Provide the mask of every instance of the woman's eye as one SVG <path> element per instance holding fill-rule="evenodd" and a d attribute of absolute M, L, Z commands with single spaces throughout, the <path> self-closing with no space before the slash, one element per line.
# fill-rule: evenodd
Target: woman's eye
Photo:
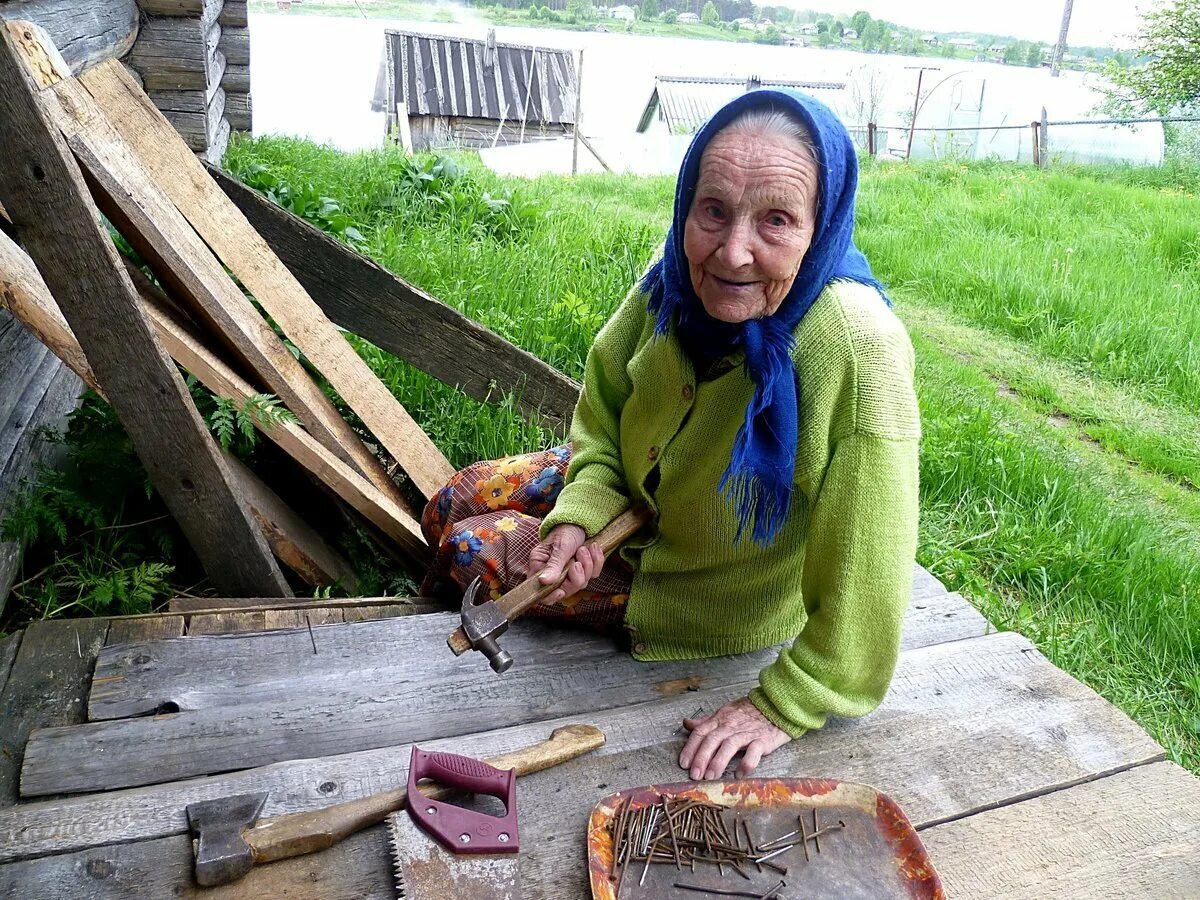
<path fill-rule="evenodd" d="M 767 222 L 770 226 L 779 228 L 787 225 L 787 221 L 786 217 L 780 214 L 772 214 L 767 217 Z"/>
<path fill-rule="evenodd" d="M 722 220 L 724 217 L 724 212 L 721 206 L 717 204 L 708 204 L 705 208 L 706 214 L 711 218 L 717 220 Z"/>

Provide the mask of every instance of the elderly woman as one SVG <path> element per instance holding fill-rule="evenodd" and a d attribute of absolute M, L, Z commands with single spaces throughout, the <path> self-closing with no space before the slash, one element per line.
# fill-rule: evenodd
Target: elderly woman
<path fill-rule="evenodd" d="M 722 108 L 696 136 L 683 162 L 663 253 L 594 339 L 567 447 L 470 467 L 429 503 L 424 525 L 439 553 L 430 583 L 447 577 L 461 586 L 479 574 L 497 595 L 538 570 L 547 584 L 566 570 L 566 581 L 537 613 L 627 629 L 635 658 L 646 661 L 709 657 L 784 645 L 749 695 L 685 725 L 691 732 L 678 761 L 693 779 L 719 777 L 740 752 L 739 775 L 751 772 L 765 755 L 835 716 L 861 717 L 881 703 L 897 661 L 902 616 L 910 593 L 917 529 L 919 420 L 910 341 L 852 239 L 857 161 L 845 128 L 825 106 L 805 95 L 759 89 Z M 654 511 L 653 528 L 607 560 L 584 542 L 634 502 Z"/>

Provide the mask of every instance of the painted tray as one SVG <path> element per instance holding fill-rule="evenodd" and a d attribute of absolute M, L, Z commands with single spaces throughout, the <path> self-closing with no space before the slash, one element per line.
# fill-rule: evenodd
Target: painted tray
<path fill-rule="evenodd" d="M 750 779 L 633 787 L 602 799 L 593 810 L 588 827 L 588 865 L 594 900 L 638 900 L 642 898 L 687 898 L 743 896 L 766 898 L 945 898 L 941 882 L 918 835 L 897 803 L 869 785 L 826 779 Z M 768 859 L 772 866 L 743 863 L 744 877 L 727 863 L 719 869 L 711 864 L 676 867 L 674 859 L 661 863 L 627 862 L 614 872 L 614 842 L 617 829 L 642 809 L 662 805 L 665 797 L 669 806 L 682 811 L 690 800 L 720 807 L 712 812 L 731 833 L 749 827 L 750 839 L 738 838 L 748 846 L 767 847 L 758 858 L 798 839 L 783 837 L 802 828 L 810 835 L 815 821 L 824 832 L 819 840 L 800 841 Z"/>

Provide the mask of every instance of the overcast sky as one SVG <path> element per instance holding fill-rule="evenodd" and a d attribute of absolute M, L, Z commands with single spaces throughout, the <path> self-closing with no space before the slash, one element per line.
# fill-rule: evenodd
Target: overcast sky
<path fill-rule="evenodd" d="M 1011 36 L 1051 44 L 1057 40 L 1063 8 L 1063 0 L 985 0 L 981 2 L 969 0 L 785 0 L 789 5 L 837 14 L 851 14 L 858 10 L 865 10 L 873 16 L 914 28 L 948 31 L 959 30 Z M 1128 35 L 1135 31 L 1138 20 L 1137 10 L 1151 6 L 1153 0 L 1075 0 L 1068 40 L 1069 45 L 1129 46 Z"/>

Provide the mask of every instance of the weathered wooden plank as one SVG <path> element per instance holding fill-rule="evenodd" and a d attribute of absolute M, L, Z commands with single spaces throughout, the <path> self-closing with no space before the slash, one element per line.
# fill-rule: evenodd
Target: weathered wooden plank
<path fill-rule="evenodd" d="M 1021 638 L 1010 633 L 904 652 L 889 694 L 878 711 L 858 721 L 836 721 L 765 758 L 758 774 L 833 777 L 875 784 L 898 801 L 916 823 L 936 821 L 1163 757 L 1161 749 L 1134 723 L 1093 692 L 1049 664 Z M 264 816 L 307 810 L 404 785 L 410 747 L 399 746 L 317 759 L 303 759 L 252 770 L 106 794 L 31 803 L 0 812 L 0 862 L 186 832 L 185 805 L 194 802 L 258 790 L 270 792 Z M 589 758 L 522 780 L 520 796 L 523 845 L 540 848 L 528 871 L 573 870 L 561 896 L 574 896 L 582 882 L 582 824 L 597 798 L 625 786 L 685 779 L 675 760 L 684 740 L 680 719 L 717 708 L 749 687 L 745 684 L 695 692 L 571 718 L 596 724 L 606 733 L 608 743 Z M 488 757 L 543 738 L 561 720 L 421 743 L 428 748 Z M 319 858 L 321 867 L 337 866 L 337 851 L 328 851 Z M 547 880 L 547 888 L 563 883 L 561 874 Z"/>
<path fill-rule="evenodd" d="M 90 0 L 84 4 L 76 0 L 11 0 L 0 4 L 0 19 L 32 21 L 45 29 L 72 70 L 78 72 L 107 59 L 119 59 L 133 47 L 138 36 L 139 14 L 137 0 Z"/>
<path fill-rule="evenodd" d="M 82 722 L 92 664 L 107 632 L 108 622 L 101 619 L 70 621 L 37 621 L 27 627 L 0 701 L 0 719 L 5 725 L 0 731 L 0 804 L 12 803 L 17 797 L 18 770 L 28 736 L 34 728 Z"/>
<path fill-rule="evenodd" d="M 557 370 L 417 288 L 405 282 L 221 172 L 209 170 L 215 179 L 332 321 L 478 400 L 496 402 L 505 394 L 517 394 L 523 414 L 561 434 L 567 430 L 578 397 L 579 385 Z"/>
<path fill-rule="evenodd" d="M 144 644 L 102 653 L 97 661 L 95 685 L 89 703 L 89 718 L 95 721 L 141 715 L 170 704 L 183 711 L 305 696 L 325 685 L 361 681 L 370 673 L 370 690 L 488 671 L 476 653 L 457 658 L 443 649 L 445 639 L 460 622 L 457 613 L 440 611 L 411 619 L 396 619 L 332 630 L 326 639 L 330 651 L 320 660 L 307 659 L 302 642 L 289 635 L 243 637 L 235 641 Z M 558 658 L 557 653 L 606 657 L 615 652 L 607 639 L 526 619 L 513 626 L 503 640 L 521 666 Z M 917 601 L 906 614 L 901 648 L 908 649 L 987 633 L 988 624 L 960 599 L 950 598 L 941 603 Z M 171 609 L 177 611 L 226 602 L 197 597 Z M 412 647 L 433 647 L 429 654 L 413 657 Z"/>
<path fill-rule="evenodd" d="M 251 80 L 250 67 L 246 65 L 235 65 L 226 63 L 223 68 L 223 72 L 219 79 L 222 87 L 229 93 L 249 93 L 251 89 Z"/>
<path fill-rule="evenodd" d="M 0 697 L 2 697 L 18 651 L 24 631 L 19 630 L 0 639 Z"/>
<path fill-rule="evenodd" d="M 139 0 L 141 8 L 150 16 L 172 16 L 198 18 L 214 6 L 220 7 L 220 0 Z"/>
<path fill-rule="evenodd" d="M 0 195 L 28 252 L 43 274 L 115 408 L 149 474 L 212 579 L 233 594 L 254 593 L 269 595 L 286 590 L 286 583 L 248 511 L 230 487 L 216 444 L 196 411 L 180 374 L 157 341 L 111 240 L 90 200 L 81 174 L 50 116 L 53 94 L 40 86 L 68 74 L 41 43 L 46 35 L 30 25 L 16 38 L 7 27 L 0 29 L 0 81 L 7 86 L 0 97 L 0 116 L 7 124 L 0 132 L 0 154 L 7 162 L 0 170 Z M 23 61 L 27 53 L 38 62 L 36 83 Z"/>
<path fill-rule="evenodd" d="M 246 632 L 259 632 L 265 630 L 266 624 L 265 611 L 221 613 L 192 616 L 188 621 L 188 635 L 200 636 L 230 634 Z"/>
<path fill-rule="evenodd" d="M 251 95 L 247 93 L 228 93 L 226 97 L 226 106 L 225 113 L 233 129 L 239 131 L 252 131 L 253 120 Z"/>
<path fill-rule="evenodd" d="M 176 70 L 206 72 L 218 47 L 222 33 L 221 25 L 215 21 L 207 23 L 198 18 L 164 17 L 150 19 L 142 26 L 137 42 L 129 56 L 129 64 L 144 74 L 153 71 Z"/>
<path fill-rule="evenodd" d="M 216 137 L 220 129 L 224 117 L 226 98 L 223 90 L 218 89 L 207 109 L 199 113 L 162 110 L 164 116 L 171 125 L 187 142 L 190 149 L 206 150 Z M 199 148 L 194 142 L 200 142 Z"/>
<path fill-rule="evenodd" d="M 111 622 L 105 640 L 105 647 L 136 642 L 162 640 L 183 636 L 185 623 L 183 617 L 165 615 L 151 618 L 126 620 L 119 619 Z"/>
<path fill-rule="evenodd" d="M 318 599 L 282 602 L 272 598 L 224 598 L 187 596 L 174 598 L 169 601 L 169 612 L 188 613 L 220 610 L 225 611 L 261 606 L 268 608 L 312 608 L 320 606 L 335 606 L 345 611 L 346 621 L 357 621 L 446 611 L 446 604 L 424 598 L 383 597 L 379 598 L 363 597 Z M 351 616 L 351 610 L 362 610 L 362 615 Z"/>
<path fill-rule="evenodd" d="M 228 457 L 227 462 L 276 556 L 307 584 L 317 586 L 339 584 L 348 592 L 354 592 L 357 581 L 350 563 L 330 547 L 320 534 L 289 506 L 251 470 L 234 457 Z"/>
<path fill-rule="evenodd" d="M 191 90 L 204 92 L 209 98 L 218 86 L 225 86 L 224 81 L 227 70 L 227 63 L 223 53 L 218 49 L 213 55 L 203 70 L 197 71 L 187 67 L 191 64 L 176 66 L 167 61 L 152 69 L 130 70 L 139 80 L 146 91 L 174 91 Z M 247 85 L 249 79 L 247 66 Z"/>
<path fill-rule="evenodd" d="M 208 150 L 199 156 L 203 161 L 217 165 L 221 163 L 229 144 L 232 130 L 228 119 L 222 119 L 215 136 L 212 140 Z"/>
<path fill-rule="evenodd" d="M 923 598 L 947 593 L 947 590 L 937 578 L 917 563 L 914 568 L 913 598 Z"/>
<path fill-rule="evenodd" d="M 96 68 L 85 83 L 147 169 L 157 178 L 180 211 L 308 358 L 317 367 L 403 469 L 426 500 L 434 495 L 454 474 L 454 468 L 315 303 L 232 202 L 208 178 L 203 167 L 178 140 L 166 121 L 117 64 Z M 390 480 L 380 488 L 387 490 Z"/>
<path fill-rule="evenodd" d="M 344 619 L 341 609 L 334 607 L 323 607 L 310 610 L 289 609 L 285 610 L 269 610 L 264 613 L 266 630 L 285 629 L 303 629 L 307 635 L 309 626 L 313 629 L 310 638 L 310 648 L 314 645 L 313 654 L 319 655 L 325 632 L 316 630 L 318 626 L 343 623 Z"/>
<path fill-rule="evenodd" d="M 227 27 L 222 27 L 222 32 L 219 47 L 225 55 L 228 63 L 233 65 L 250 66 L 251 48 L 251 39 L 249 27 Z"/>
<path fill-rule="evenodd" d="M 927 829 L 921 836 L 943 880 L 948 896 L 982 898 L 1027 898 L 1035 888 L 1037 896 L 1047 898 L 1088 897 L 1131 897 L 1180 898 L 1200 896 L 1200 781 L 1172 762 L 1158 762 Z"/>

